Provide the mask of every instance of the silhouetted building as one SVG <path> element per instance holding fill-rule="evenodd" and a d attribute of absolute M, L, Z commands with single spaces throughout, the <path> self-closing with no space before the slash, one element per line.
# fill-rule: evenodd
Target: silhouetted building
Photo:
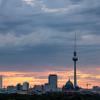
<path fill-rule="evenodd" d="M 29 83 L 28 82 L 24 82 L 22 87 L 24 91 L 28 91 L 29 87 Z"/>
<path fill-rule="evenodd" d="M 71 83 L 70 78 L 68 81 L 62 89 L 64 92 L 74 90 L 74 86 L 72 82 Z"/>
<path fill-rule="evenodd" d="M 8 86 L 7 89 L 7 91 L 11 91 L 17 88 L 14 87 L 16 86 Z"/>
<path fill-rule="evenodd" d="M 57 75 L 52 74 L 50 75 L 49 76 L 49 83 L 48 83 L 50 86 L 50 90 L 52 91 L 56 91 L 57 89 Z"/>
<path fill-rule="evenodd" d="M 35 85 L 33 89 L 33 92 L 36 94 L 42 94 L 44 89 L 43 90 L 43 85 Z"/>
<path fill-rule="evenodd" d="M 0 89 L 2 89 L 2 84 L 3 80 L 2 82 L 2 76 L 0 76 Z"/>
<path fill-rule="evenodd" d="M 45 92 L 49 92 L 50 90 L 50 86 L 47 82 L 44 86 L 44 90 Z"/>
<path fill-rule="evenodd" d="M 93 86 L 93 90 L 95 91 L 99 91 L 100 93 L 100 87 L 98 86 Z"/>
<path fill-rule="evenodd" d="M 14 86 L 8 86 L 7 89 L 7 93 L 10 94 L 17 93 L 16 87 Z"/>
<path fill-rule="evenodd" d="M 16 86 L 16 90 L 21 91 L 22 90 L 22 86 L 19 82 Z"/>

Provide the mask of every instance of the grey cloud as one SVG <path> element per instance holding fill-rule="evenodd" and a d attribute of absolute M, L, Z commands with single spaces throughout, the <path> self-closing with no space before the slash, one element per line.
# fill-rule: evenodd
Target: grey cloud
<path fill-rule="evenodd" d="M 99 30 L 100 22 L 100 18 L 99 20 L 100 12 L 99 14 L 100 7 L 100 3 L 96 0 L 86 1 L 88 0 L 54 0 L 52 5 L 52 0 L 33 0 L 32 2 L 28 2 L 20 0 L 1 0 L 0 5 L 0 55 L 1 53 L 0 61 L 0 65 L 2 66 L 6 66 L 5 70 L 10 68 L 14 69 L 23 69 L 23 68 L 27 69 L 26 65 L 27 66 L 31 66 L 30 68 L 35 65 L 38 66 L 43 65 L 62 66 L 60 65 L 66 66 L 66 64 L 71 67 L 73 63 L 72 60 L 74 33 L 76 32 L 78 33 L 77 40 L 79 47 L 79 51 L 80 61 L 80 66 L 87 65 L 99 65 L 99 53 L 100 28 Z M 38 67 L 36 68 L 32 68 L 34 69 L 38 69 L 42 70 L 42 68 Z M 24 67 L 16 67 L 17 66 L 26 66 Z M 15 67 L 6 67 L 8 66 L 15 66 Z M 81 48 L 80 46 L 84 46 L 84 48 Z M 86 55 L 88 55 L 87 59 Z M 83 52 L 84 49 L 84 54 Z"/>

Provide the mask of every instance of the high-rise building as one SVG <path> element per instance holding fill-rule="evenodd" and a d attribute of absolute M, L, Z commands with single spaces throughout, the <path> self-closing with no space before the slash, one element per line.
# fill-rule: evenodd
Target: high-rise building
<path fill-rule="evenodd" d="M 0 76 L 0 89 L 2 89 L 2 83 L 3 79 L 2 81 L 2 76 Z"/>
<path fill-rule="evenodd" d="M 49 80 L 50 90 L 52 91 L 56 91 L 57 89 L 57 75 L 52 74 L 50 75 L 49 76 Z"/>
<path fill-rule="evenodd" d="M 28 82 L 24 82 L 22 87 L 24 91 L 28 91 L 29 87 L 29 83 Z"/>

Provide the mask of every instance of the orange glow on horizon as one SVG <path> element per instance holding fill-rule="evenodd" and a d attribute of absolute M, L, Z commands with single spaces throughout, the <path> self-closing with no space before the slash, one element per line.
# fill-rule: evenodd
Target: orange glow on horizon
<path fill-rule="evenodd" d="M 40 85 L 48 82 L 48 75 L 51 74 L 57 74 L 58 76 L 58 86 L 61 87 L 66 83 L 69 77 L 70 77 L 73 83 L 73 71 L 72 69 L 68 69 L 68 71 L 52 71 L 48 72 L 50 71 L 40 72 L 0 72 L 1 73 L 0 76 L 1 74 L 4 78 L 3 79 L 3 87 L 7 87 L 9 85 L 14 85 L 14 87 L 17 83 L 21 83 L 21 84 L 26 81 L 30 83 L 30 86 L 34 87 L 32 86 L 36 85 Z M 89 72 L 90 72 L 92 73 L 88 73 L 87 70 L 83 70 L 81 69 L 77 71 L 78 83 L 79 86 L 86 88 L 86 84 L 89 83 L 91 84 L 90 89 L 93 86 L 100 86 L 100 76 L 99 71 L 98 73 L 96 68 L 94 69 L 90 69 Z M 93 70 L 95 72 L 91 72 Z"/>

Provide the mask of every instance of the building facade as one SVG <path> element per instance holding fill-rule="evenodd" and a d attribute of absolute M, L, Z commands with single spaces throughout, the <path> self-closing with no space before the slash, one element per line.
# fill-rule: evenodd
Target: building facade
<path fill-rule="evenodd" d="M 57 75 L 51 74 L 50 76 L 49 74 L 48 80 L 49 82 L 48 83 L 50 87 L 51 92 L 52 91 L 56 91 L 57 89 Z"/>

